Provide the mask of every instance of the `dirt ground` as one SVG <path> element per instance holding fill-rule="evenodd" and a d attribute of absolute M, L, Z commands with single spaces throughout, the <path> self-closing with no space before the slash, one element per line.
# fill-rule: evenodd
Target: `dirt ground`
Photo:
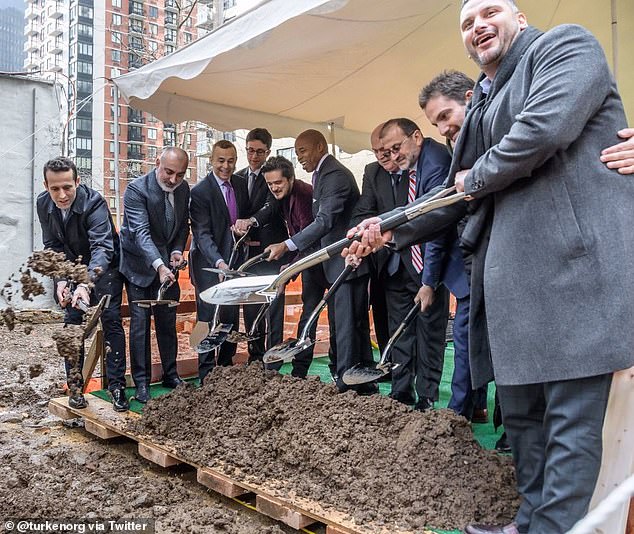
<path fill-rule="evenodd" d="M 108 519 L 156 518 L 156 533 L 192 533 L 253 534 L 284 534 L 292 531 L 236 503 L 208 491 L 195 481 L 195 471 L 183 467 L 164 470 L 138 456 L 135 443 L 120 439 L 103 442 L 79 428 L 70 429 L 63 426 L 60 420 L 48 414 L 47 403 L 50 398 L 61 395 L 64 378 L 63 364 L 51 336 L 61 325 L 37 324 L 25 335 L 25 324 L 18 322 L 10 333 L 6 326 L 0 326 L 0 481 L 0 518 L 63 519 L 103 518 Z M 5 529 L 3 520 L 0 524 L 0 533 Z"/>

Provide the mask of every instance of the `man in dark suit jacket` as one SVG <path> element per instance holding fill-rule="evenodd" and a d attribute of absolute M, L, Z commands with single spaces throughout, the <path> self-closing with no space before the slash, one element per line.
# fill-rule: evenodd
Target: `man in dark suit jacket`
<path fill-rule="evenodd" d="M 292 163 L 284 157 L 276 156 L 269 159 L 261 169 L 273 198 L 268 200 L 263 207 L 248 220 L 238 221 L 243 232 L 252 224 L 262 227 L 276 214 L 284 220 L 291 237 L 310 225 L 313 221 L 312 205 L 313 201 L 313 189 L 311 185 L 296 179 Z M 320 291 L 318 282 L 323 276 L 318 265 L 303 271 L 301 275 L 302 287 L 302 310 L 298 326 L 298 335 L 303 329 L 312 311 L 317 305 L 323 295 L 323 291 Z M 292 375 L 301 378 L 306 377 L 314 352 L 314 345 L 295 357 L 292 363 Z M 269 342 L 271 346 L 281 342 L 283 334 L 283 323 L 279 325 L 272 324 Z M 282 310 L 278 320 L 284 321 L 285 295 L 283 291 L 271 304 L 271 308 L 276 307 Z M 301 255 L 292 251 L 284 256 L 284 261 L 291 263 Z M 313 340 L 316 334 L 317 322 L 309 333 Z M 281 363 L 269 364 L 270 368 L 279 370 Z M 276 312 L 271 314 L 271 318 L 279 316 Z"/>
<path fill-rule="evenodd" d="M 83 313 L 79 308 L 79 299 L 86 304 L 95 304 L 104 295 L 111 295 L 108 307 L 104 309 L 101 318 L 106 346 L 106 372 L 114 410 L 119 411 L 128 411 L 128 403 L 125 393 L 125 373 L 126 365 L 125 336 L 121 321 L 120 309 L 123 286 L 123 280 L 118 270 L 119 260 L 119 240 L 106 202 L 99 193 L 80 183 L 75 164 L 69 158 L 57 157 L 47 162 L 43 170 L 45 191 L 37 197 L 37 211 L 42 230 L 44 248 L 64 253 L 67 260 L 74 261 L 79 258 L 87 268 L 93 287 L 80 283 L 70 295 L 68 280 L 55 280 L 56 298 L 65 309 L 65 324 L 82 324 Z M 83 408 L 88 405 L 81 391 L 83 383 L 71 383 L 70 365 L 65 361 L 67 377 L 72 395 L 69 401 L 70 407 Z M 81 351 L 78 370 L 81 374 L 84 355 Z"/>
<path fill-rule="evenodd" d="M 213 145 L 211 159 L 212 171 L 205 179 L 194 186 L 191 192 L 190 213 L 193 235 L 190 252 L 192 280 L 196 289 L 198 321 L 213 321 L 215 306 L 201 300 L 199 296 L 201 292 L 221 281 L 218 274 L 203 270 L 207 268 L 235 268 L 236 265 L 228 265 L 234 244 L 232 228 L 238 218 L 246 216 L 249 208 L 247 186 L 243 178 L 234 174 L 237 158 L 237 152 L 235 146 L 227 140 L 221 140 Z M 236 343 L 224 342 L 219 349 L 217 363 L 213 351 L 199 354 L 199 375 L 201 382 L 216 365 L 230 366 L 236 350 Z M 235 330 L 239 325 L 239 306 L 221 306 L 219 314 L 219 322 L 232 324 Z M 241 263 L 244 256 L 240 255 L 235 263 Z"/>
<path fill-rule="evenodd" d="M 284 242 L 268 246 L 272 259 L 277 259 L 290 250 L 304 252 L 325 247 L 343 238 L 349 225 L 351 212 L 359 197 L 358 187 L 351 172 L 332 156 L 328 154 L 326 141 L 323 134 L 315 130 L 306 130 L 297 137 L 295 144 L 296 154 L 305 171 L 313 174 L 313 222 Z M 357 363 L 372 364 L 369 336 L 369 323 L 367 311 L 367 288 L 368 276 L 367 266 L 362 265 L 336 292 L 328 308 L 330 340 L 331 371 L 340 392 L 349 389 L 342 380 L 343 373 Z M 339 255 L 320 265 L 321 280 L 315 282 L 323 293 L 344 269 L 344 260 Z M 376 384 L 364 385 L 355 388 L 358 392 L 369 393 L 376 391 Z"/>
<path fill-rule="evenodd" d="M 163 295 L 165 299 L 179 301 L 180 291 L 174 270 L 184 262 L 183 253 L 189 233 L 188 215 L 189 185 L 184 180 L 189 161 L 187 153 L 180 148 L 167 147 L 157 160 L 155 170 L 134 180 L 128 185 L 124 194 L 124 217 L 121 229 L 121 257 L 120 270 L 126 279 L 126 287 L 130 308 L 130 348 L 132 376 L 136 387 L 135 400 L 144 403 L 149 399 L 149 385 L 151 374 L 150 315 L 154 315 L 156 333 L 163 371 L 163 386 L 173 388 L 182 382 L 177 372 L 176 359 L 178 347 L 176 329 L 176 307 L 159 305 L 149 308 L 141 307 L 133 301 L 155 299 L 160 285 L 167 281 L 172 283 Z"/>
<path fill-rule="evenodd" d="M 248 186 L 249 208 L 247 216 L 251 217 L 263 207 L 267 201 L 273 198 L 265 181 L 262 168 L 270 152 L 272 141 L 272 135 L 264 128 L 256 128 L 248 132 L 246 139 L 246 149 L 248 166 L 235 173 L 244 178 Z M 279 213 L 273 213 L 265 225 L 256 227 L 252 225 L 248 239 L 248 259 L 262 253 L 268 244 L 277 243 L 289 237 L 284 222 Z M 248 343 L 249 361 L 261 360 L 265 351 L 265 343 L 266 321 L 260 321 L 257 330 L 258 338 Z M 282 335 L 283 325 L 283 308 L 278 305 L 269 307 L 268 314 L 269 331 L 274 330 L 272 338 L 276 338 Z M 265 262 L 255 265 L 250 271 L 259 275 L 265 275 L 278 273 L 284 260 L 278 260 L 273 262 Z M 255 305 L 244 305 L 243 310 L 243 316 L 246 330 L 250 331 L 260 307 Z"/>

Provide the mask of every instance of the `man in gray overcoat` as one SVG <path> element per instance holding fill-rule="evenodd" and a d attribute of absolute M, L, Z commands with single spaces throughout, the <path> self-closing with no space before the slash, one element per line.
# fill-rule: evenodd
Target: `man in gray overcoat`
<path fill-rule="evenodd" d="M 434 212 L 400 228 L 392 235 L 398 249 L 428 239 L 471 212 L 461 243 L 474 252 L 471 292 L 470 345 L 490 344 L 490 350 L 470 350 L 472 374 L 475 388 L 495 377 L 515 465 L 522 502 L 514 523 L 506 526 L 468 525 L 467 534 L 497 533 L 564 534 L 586 514 L 601 465 L 603 423 L 613 372 L 634 366 L 634 331 L 629 323 L 634 311 L 634 269 L 629 268 L 634 258 L 634 181 L 600 163 L 600 151 L 619 141 L 614 132 L 625 126 L 625 114 L 603 51 L 593 36 L 579 26 L 563 25 L 544 33 L 530 26 L 512 0 L 463 0 L 459 24 L 467 51 L 482 70 L 456 147 L 447 183 L 465 191 L 471 201 Z M 360 256 L 392 236 L 384 234 L 379 240 L 377 225 L 369 226 L 361 246 L 350 248 Z"/>

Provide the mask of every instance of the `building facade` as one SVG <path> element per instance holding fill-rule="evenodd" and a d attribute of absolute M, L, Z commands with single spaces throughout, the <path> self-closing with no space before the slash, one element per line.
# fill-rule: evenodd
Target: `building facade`
<path fill-rule="evenodd" d="M 22 70 L 24 61 L 24 43 L 25 39 L 24 30 L 24 12 L 13 6 L 0 8 L 0 72 L 18 72 Z"/>

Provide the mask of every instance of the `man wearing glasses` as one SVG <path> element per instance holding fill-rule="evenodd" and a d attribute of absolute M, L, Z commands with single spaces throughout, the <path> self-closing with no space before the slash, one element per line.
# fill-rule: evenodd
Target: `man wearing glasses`
<path fill-rule="evenodd" d="M 246 147 L 248 166 L 235 174 L 244 178 L 248 186 L 249 207 L 247 218 L 250 218 L 250 233 L 248 239 L 248 259 L 262 253 L 267 245 L 283 241 L 289 237 L 284 221 L 278 213 L 272 214 L 266 224 L 261 227 L 257 226 L 257 222 L 253 217 L 265 204 L 273 198 L 265 181 L 262 169 L 266 160 L 271 153 L 272 137 L 268 130 L 261 128 L 256 128 L 248 132 L 246 139 Z M 257 331 L 260 337 L 248 343 L 249 361 L 261 360 L 265 351 L 265 334 L 266 326 L 263 320 L 259 325 Z M 279 272 L 283 260 L 261 263 L 253 267 L 250 271 L 259 275 L 275 274 Z M 269 317 L 270 329 L 280 330 L 279 336 L 282 337 L 283 321 L 283 308 L 274 305 L 269 311 Z M 242 308 L 246 331 L 250 331 L 259 310 L 259 306 L 246 305 Z"/>
<path fill-rule="evenodd" d="M 432 407 L 438 396 L 438 389 L 442 373 L 448 312 L 448 291 L 441 283 L 442 270 L 438 255 L 430 255 L 425 245 L 416 244 L 399 252 L 393 252 L 387 264 L 388 282 L 386 287 L 391 308 L 390 324 L 398 324 L 403 320 L 415 297 L 420 298 L 422 311 L 415 324 L 416 337 L 407 339 L 408 346 L 394 353 L 395 363 L 401 363 L 393 372 L 392 381 L 392 397 L 402 402 L 409 403 L 413 401 L 414 385 L 418 399 L 414 408 L 423 411 Z M 393 180 L 399 205 L 410 203 L 433 188 L 443 183 L 448 173 L 451 159 L 445 147 L 432 139 L 425 139 L 416 123 L 406 118 L 388 120 L 381 129 L 379 136 L 384 153 L 401 172 L 400 178 Z"/>

